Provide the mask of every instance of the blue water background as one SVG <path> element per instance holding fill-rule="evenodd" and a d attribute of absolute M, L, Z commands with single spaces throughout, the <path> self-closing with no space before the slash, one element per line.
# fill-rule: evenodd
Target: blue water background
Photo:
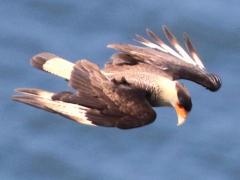
<path fill-rule="evenodd" d="M 174 180 L 236 180 L 240 179 L 240 64 L 240 1 L 208 0 L 195 1 L 189 0 L 147 0 L 118 1 L 108 0 L 101 1 L 63 0 L 1 0 L 0 5 L 0 147 L 0 179 L 7 180 L 17 179 L 22 180 L 30 179 L 37 180 L 50 179 L 63 180 L 67 179 L 126 180 L 147 180 L 151 179 Z M 102 66 L 114 51 L 106 48 L 107 43 L 118 42 L 132 42 L 135 33 L 143 34 L 146 27 L 160 33 L 160 27 L 164 24 L 168 25 L 180 40 L 184 31 L 189 33 L 209 71 L 220 74 L 223 81 L 223 88 L 218 92 L 214 94 L 195 84 L 183 81 L 189 87 L 193 101 L 193 108 L 186 124 L 180 128 L 176 126 L 176 115 L 173 109 L 167 108 L 157 108 L 158 116 L 156 122 L 146 127 L 127 131 L 107 128 L 96 128 L 80 125 L 56 115 L 11 101 L 11 96 L 15 87 L 34 87 L 56 91 L 67 90 L 66 82 L 32 68 L 29 63 L 29 59 L 37 53 L 44 51 L 52 52 L 73 61 L 83 58 L 87 58 Z"/>

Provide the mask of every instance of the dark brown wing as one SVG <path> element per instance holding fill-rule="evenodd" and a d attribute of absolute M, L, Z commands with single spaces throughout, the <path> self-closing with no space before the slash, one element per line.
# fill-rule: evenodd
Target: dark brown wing
<path fill-rule="evenodd" d="M 180 46 L 177 40 L 173 34 L 164 26 L 164 32 L 170 43 L 176 50 L 173 49 L 164 43 L 156 34 L 149 30 L 147 30 L 148 35 L 152 38 L 152 41 L 146 39 L 141 36 L 137 36 L 137 39 L 139 42 L 148 47 L 141 47 L 128 44 L 111 44 L 107 46 L 109 47 L 118 50 L 121 54 L 125 54 L 120 56 L 113 56 L 111 61 L 116 63 L 116 58 L 120 59 L 124 59 L 124 56 L 128 56 L 127 61 L 129 65 L 131 61 L 133 64 L 140 63 L 144 63 L 155 66 L 159 67 L 159 71 L 164 71 L 170 75 L 173 80 L 181 79 L 185 79 L 190 80 L 199 84 L 203 86 L 212 91 L 217 91 L 221 87 L 221 83 L 220 79 L 217 75 L 213 74 L 207 72 L 202 62 L 198 56 L 196 51 L 191 42 L 189 36 L 185 35 L 186 44 L 189 54 Z"/>
<path fill-rule="evenodd" d="M 13 96 L 12 99 L 18 102 L 19 102 L 35 107 L 54 113 L 61 115 L 77 122 L 82 124 L 93 125 L 94 125 L 86 116 L 86 114 L 90 115 L 94 115 L 99 112 L 94 109 L 79 105 L 74 103 L 78 100 L 74 98 L 71 101 L 71 97 L 75 96 L 72 93 L 68 92 L 63 92 L 55 94 L 56 93 L 45 91 L 45 90 L 29 88 L 19 88 L 15 91 L 19 94 Z"/>
<path fill-rule="evenodd" d="M 116 127 L 124 129 L 134 128 L 146 125 L 154 121 L 156 116 L 154 111 L 146 99 L 146 92 L 129 86 L 127 82 L 118 81 L 118 82 L 108 80 L 100 71 L 98 66 L 86 60 L 82 60 L 77 62 L 74 67 L 72 73 L 69 83 L 72 87 L 76 89 L 77 93 L 68 92 L 54 93 L 38 89 L 21 88 L 16 90 L 16 91 L 21 94 L 13 96 L 13 100 L 23 103 L 55 113 L 59 114 L 80 123 L 91 125 L 97 125 L 109 127 Z"/>
<path fill-rule="evenodd" d="M 122 128 L 132 128 L 142 126 L 151 122 L 155 119 L 156 114 L 146 99 L 146 94 L 144 91 L 131 87 L 125 82 L 121 83 L 108 80 L 101 72 L 98 66 L 86 60 L 81 60 L 76 63 L 74 67 L 70 81 L 70 85 L 77 90 L 76 96 L 80 97 L 79 104 L 81 104 L 81 99 L 90 99 L 89 104 L 84 104 L 84 106 L 91 107 L 96 103 L 101 104 L 101 106 L 94 108 L 99 111 L 99 115 L 96 116 L 97 122 L 94 116 L 89 116 L 94 124 L 101 125 L 105 125 L 105 121 L 108 120 L 107 124 L 111 126 Z"/>

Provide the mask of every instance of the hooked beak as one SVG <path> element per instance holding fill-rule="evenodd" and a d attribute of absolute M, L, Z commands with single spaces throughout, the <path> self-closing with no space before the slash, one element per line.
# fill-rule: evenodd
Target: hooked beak
<path fill-rule="evenodd" d="M 177 104 L 175 107 L 176 112 L 178 117 L 178 121 L 177 126 L 179 126 L 183 125 L 186 121 L 188 113 L 183 107 Z"/>

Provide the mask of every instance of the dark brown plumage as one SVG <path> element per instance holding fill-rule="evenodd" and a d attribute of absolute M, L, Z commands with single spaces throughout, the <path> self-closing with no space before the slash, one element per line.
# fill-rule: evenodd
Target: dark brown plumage
<path fill-rule="evenodd" d="M 21 88 L 16 90 L 20 95 L 13 96 L 13 100 L 56 113 L 83 124 L 94 125 L 98 125 L 108 127 L 117 127 L 123 129 L 136 128 L 153 122 L 157 116 L 152 107 L 161 106 L 170 106 L 175 108 L 178 116 L 178 125 L 184 124 L 187 116 L 187 113 L 191 111 L 192 103 L 190 95 L 187 89 L 177 80 L 182 79 L 186 79 L 197 83 L 212 91 L 217 91 L 221 86 L 220 78 L 216 75 L 207 72 L 204 66 L 191 42 L 189 37 L 185 34 L 185 43 L 188 53 L 180 46 L 175 36 L 164 25 L 163 30 L 168 40 L 175 50 L 164 43 L 154 32 L 147 30 L 147 33 L 152 40 L 151 41 L 141 36 L 137 35 L 137 41 L 147 47 L 142 47 L 129 44 L 110 44 L 108 47 L 118 50 L 112 57 L 102 70 L 95 64 L 87 60 L 79 60 L 74 64 L 51 53 L 40 53 L 32 58 L 31 63 L 36 68 L 56 75 L 68 80 L 69 85 L 74 88 L 77 92 L 71 92 L 65 91 L 57 93 L 53 93 L 38 89 Z"/>

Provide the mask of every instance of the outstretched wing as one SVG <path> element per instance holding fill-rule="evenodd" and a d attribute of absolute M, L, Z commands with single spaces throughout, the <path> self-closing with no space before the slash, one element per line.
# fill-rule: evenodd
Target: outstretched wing
<path fill-rule="evenodd" d="M 40 108 L 52 112 L 65 116 L 80 123 L 97 125 L 109 127 L 116 127 L 126 129 L 139 127 L 150 123 L 155 120 L 156 114 L 146 99 L 146 92 L 131 87 L 125 82 L 117 82 L 108 80 L 101 72 L 98 66 L 86 60 L 80 60 L 74 65 L 69 84 L 78 91 L 74 94 L 70 92 L 50 93 L 42 90 L 30 89 L 19 89 L 16 91 L 22 94 L 13 97 L 14 100 Z"/>
<path fill-rule="evenodd" d="M 117 61 L 122 62 L 126 62 L 127 64 L 146 63 L 157 67 L 171 76 L 173 80 L 181 79 L 185 79 L 190 80 L 199 84 L 203 86 L 212 91 L 217 91 L 221 86 L 221 82 L 219 77 L 214 74 L 208 73 L 203 63 L 199 57 L 197 52 L 187 34 L 184 34 L 185 39 L 185 43 L 188 53 L 181 47 L 176 38 L 165 25 L 163 30 L 167 38 L 174 49 L 167 45 L 153 32 L 147 29 L 147 35 L 153 40 L 151 41 L 141 36 L 137 35 L 136 40 L 147 47 L 142 47 L 129 44 L 111 44 L 107 46 L 122 52 L 112 57 L 112 61 L 116 64 Z M 124 59 L 125 56 L 128 59 Z M 118 60 L 121 59 L 121 61 Z"/>

